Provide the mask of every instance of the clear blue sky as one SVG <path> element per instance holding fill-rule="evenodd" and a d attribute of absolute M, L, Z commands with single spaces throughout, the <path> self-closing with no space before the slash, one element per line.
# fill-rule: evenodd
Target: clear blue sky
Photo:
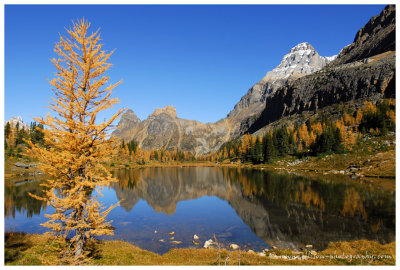
<path fill-rule="evenodd" d="M 57 56 L 53 51 L 54 45 L 59 39 L 59 34 L 66 35 L 65 27 L 71 27 L 71 21 L 84 17 L 92 23 L 92 31 L 101 28 L 104 48 L 108 50 L 117 49 L 111 59 L 113 66 L 109 74 L 113 83 L 123 78 L 123 84 L 115 89 L 114 96 L 120 99 L 119 107 L 130 107 L 143 121 L 155 108 L 170 105 L 176 106 L 179 117 L 207 122 L 214 122 L 225 117 L 250 87 L 261 79 L 265 73 L 278 65 L 285 54 L 298 43 L 307 41 L 323 56 L 330 56 L 338 53 L 340 49 L 352 42 L 357 31 L 372 17 L 380 13 L 384 5 L 243 5 L 185 5 L 127 5 L 5 5 L 5 120 L 20 114 L 28 124 L 34 117 L 45 116 L 49 111 L 47 102 L 52 95 L 51 88 L 45 79 L 53 79 L 55 70 L 49 59 Z M 107 118 L 115 109 L 104 114 Z"/>

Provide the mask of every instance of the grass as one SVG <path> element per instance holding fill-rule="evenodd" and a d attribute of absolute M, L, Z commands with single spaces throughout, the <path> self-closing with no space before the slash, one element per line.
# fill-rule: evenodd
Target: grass
<path fill-rule="evenodd" d="M 282 250 L 274 249 L 267 252 L 265 257 L 257 254 L 251 254 L 245 251 L 232 251 L 224 249 L 173 249 L 162 256 L 149 251 L 144 250 L 122 241 L 100 241 L 93 244 L 91 265 L 220 265 L 224 265 L 226 260 L 228 265 L 249 265 L 395 265 L 395 242 L 383 245 L 372 241 L 362 240 L 343 242 L 336 242 L 329 244 L 328 248 L 320 252 L 316 256 L 305 259 L 306 251 L 299 253 L 289 250 Z M 18 233 L 8 233 L 5 237 L 5 265 L 41 265 L 45 264 L 54 265 L 58 264 L 57 244 L 50 236 Z M 345 253 L 346 258 L 334 257 Z M 365 255 L 375 255 L 374 259 Z M 384 257 L 378 258 L 379 255 Z"/>
<path fill-rule="evenodd" d="M 6 157 L 4 161 L 4 175 L 5 179 L 16 178 L 14 177 L 23 176 L 29 176 L 36 175 L 42 173 L 35 167 L 31 167 L 27 169 L 20 167 L 15 166 L 15 163 L 18 162 L 26 163 L 30 163 L 32 162 L 28 162 L 22 158 L 20 159 L 13 157 Z"/>

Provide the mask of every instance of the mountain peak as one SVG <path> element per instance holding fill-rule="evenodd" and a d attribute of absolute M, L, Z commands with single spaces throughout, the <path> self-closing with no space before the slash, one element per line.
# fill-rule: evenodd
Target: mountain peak
<path fill-rule="evenodd" d="M 140 120 L 137 115 L 136 115 L 132 109 L 128 109 L 122 116 L 122 118 L 128 118 L 133 120 L 137 120 L 141 121 Z"/>
<path fill-rule="evenodd" d="M 265 80 L 269 80 L 284 79 L 291 77 L 295 78 L 316 72 L 325 66 L 336 57 L 321 57 L 311 44 L 304 42 L 297 45 L 290 50 L 289 53 L 284 56 L 280 64 L 274 69 L 266 74 Z"/>
<path fill-rule="evenodd" d="M 304 43 L 301 43 L 297 45 L 290 50 L 290 53 L 293 53 L 299 51 L 311 50 L 315 51 L 314 47 L 312 45 L 307 42 L 302 42 Z"/>
<path fill-rule="evenodd" d="M 22 117 L 20 116 L 14 116 L 12 117 L 11 117 L 9 121 L 16 122 L 23 122 Z"/>
<path fill-rule="evenodd" d="M 118 127 L 121 128 L 124 126 L 128 126 L 132 124 L 140 123 L 141 121 L 134 112 L 133 110 L 129 109 L 121 116 L 121 119 L 119 123 L 118 122 Z"/>
<path fill-rule="evenodd" d="M 156 108 L 154 112 L 148 117 L 155 117 L 161 114 L 166 114 L 174 118 L 177 118 L 176 108 L 174 106 L 170 105 L 169 105 L 162 108 Z"/>
<path fill-rule="evenodd" d="M 19 125 L 19 128 L 23 128 L 25 129 L 29 127 L 23 122 L 23 120 L 21 116 L 13 116 L 15 117 L 11 117 L 6 123 L 10 123 L 11 126 L 16 126 L 18 122 Z"/>
<path fill-rule="evenodd" d="M 315 72 L 320 70 L 337 56 L 327 57 L 321 57 L 311 44 L 307 42 L 303 42 L 290 49 L 289 53 L 283 56 L 281 62 L 277 67 L 266 74 L 262 80 L 249 89 L 246 95 L 237 103 L 232 111 L 227 116 L 232 119 L 234 117 L 241 119 L 241 117 L 252 114 L 256 114 L 264 108 L 265 99 L 268 95 L 272 94 L 289 80 L 295 79 Z"/>

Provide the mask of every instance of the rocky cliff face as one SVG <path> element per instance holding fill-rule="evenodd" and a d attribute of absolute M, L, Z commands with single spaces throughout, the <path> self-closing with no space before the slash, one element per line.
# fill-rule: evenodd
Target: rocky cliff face
<path fill-rule="evenodd" d="M 202 154 L 217 150 L 223 142 L 228 140 L 227 136 L 230 132 L 228 123 L 224 120 L 214 123 L 202 123 L 198 121 L 183 119 L 177 117 L 176 109 L 172 106 L 167 106 L 163 108 L 157 108 L 146 120 L 140 121 L 131 109 L 121 117 L 120 122 L 113 134 L 128 141 L 133 139 L 137 141 L 138 145 L 142 149 L 150 150 L 150 148 L 171 150 L 175 147 L 182 150 L 196 152 L 194 153 Z"/>
<path fill-rule="evenodd" d="M 248 90 L 248 91 L 235 106 L 233 110 L 229 113 L 227 117 L 235 128 L 232 137 L 235 137 L 244 131 L 242 127 L 251 117 L 260 113 L 265 107 L 265 101 L 267 97 L 273 95 L 278 88 L 293 80 L 320 70 L 336 57 L 321 57 L 315 49 L 309 43 L 305 42 L 299 44 L 291 49 L 289 53 L 284 56 L 280 64 L 274 69 L 268 72 L 263 79 Z"/>
<path fill-rule="evenodd" d="M 342 50 L 334 61 L 320 71 L 290 82 L 276 90 L 274 94 L 267 97 L 265 101 L 265 107 L 260 116 L 246 123 L 248 127 L 247 132 L 253 133 L 271 123 L 283 117 L 301 113 L 305 111 L 312 112 L 331 105 L 342 103 L 354 103 L 369 100 L 375 102 L 382 98 L 395 98 L 395 54 L 393 45 L 395 42 L 394 38 L 395 34 L 394 8 L 388 5 L 381 14 L 372 18 L 357 34 L 354 42 Z M 373 42 L 381 43 L 381 47 L 376 47 Z"/>
<path fill-rule="evenodd" d="M 394 98 L 395 94 L 395 54 L 393 53 L 380 59 L 380 54 L 375 59 L 370 57 L 368 61 L 360 61 L 338 66 L 331 70 L 308 76 L 297 80 L 281 88 L 272 96 L 266 99 L 265 109 L 254 123 L 250 123 L 248 132 L 253 133 L 274 121 L 278 120 L 283 117 L 301 113 L 304 111 L 313 112 L 319 109 L 335 104 L 360 102 L 366 100 L 374 101 L 374 103 L 382 98 Z"/>
<path fill-rule="evenodd" d="M 130 109 L 126 111 L 126 112 L 121 118 L 118 124 L 116 129 L 113 133 L 114 135 L 118 137 L 122 137 L 122 138 L 128 134 L 129 134 L 130 129 L 131 129 L 137 126 L 141 121 L 131 109 Z"/>
<path fill-rule="evenodd" d="M 342 49 L 336 60 L 332 62 L 332 65 L 337 65 L 349 63 L 363 59 L 389 51 L 395 51 L 395 5 L 387 5 L 380 14 L 370 19 L 365 26 L 360 29 L 357 33 L 352 44 L 349 45 Z"/>
<path fill-rule="evenodd" d="M 248 90 L 247 94 L 238 102 L 226 118 L 214 123 L 202 123 L 197 121 L 178 118 L 176 110 L 172 105 L 161 109 L 157 108 L 146 120 L 142 121 L 136 116 L 132 110 L 128 110 L 122 117 L 116 129 L 113 134 L 118 137 L 128 140 L 135 139 L 138 143 L 140 148 L 148 150 L 152 148 L 158 149 L 162 148 L 170 150 L 176 147 L 182 150 L 191 151 L 197 154 L 204 154 L 216 150 L 225 142 L 238 136 L 245 130 L 243 127 L 248 127 L 246 124 L 252 116 L 257 115 L 264 109 L 266 98 L 274 93 L 281 86 L 292 80 L 317 71 L 328 64 L 335 57 L 321 57 L 311 45 L 307 43 L 301 43 L 290 50 L 288 54 L 284 56 L 280 64 L 273 70 L 267 73 L 265 77 L 258 83 Z"/>

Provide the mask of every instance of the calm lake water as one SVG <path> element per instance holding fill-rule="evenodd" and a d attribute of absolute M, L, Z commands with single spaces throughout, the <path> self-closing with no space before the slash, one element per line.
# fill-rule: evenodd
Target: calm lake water
<path fill-rule="evenodd" d="M 232 243 L 257 251 L 274 246 L 281 248 L 299 248 L 311 243 L 317 251 L 326 248 L 329 242 L 344 240 L 367 239 L 383 243 L 395 241 L 395 193 L 349 182 L 335 183 L 322 180 L 318 181 L 294 175 L 283 175 L 261 170 L 226 168 L 190 167 L 186 168 L 149 168 L 130 170 L 121 170 L 114 173 L 119 182 L 103 189 L 103 196 L 98 199 L 106 205 L 114 204 L 122 199 L 120 207 L 115 208 L 107 217 L 114 221 L 115 234 L 104 239 L 121 239 L 132 243 L 142 248 L 162 254 L 173 248 L 201 248 L 205 241 L 216 236 L 219 242 L 227 246 Z M 40 180 L 32 181 L 28 180 L 14 184 L 15 180 L 7 180 L 5 184 L 5 231 L 36 233 L 42 233 L 46 231 L 40 224 L 47 220 L 43 214 L 52 212 L 51 208 L 27 195 L 27 191 L 39 195 L 41 191 Z M 200 244 L 196 246 L 192 243 L 194 234 L 198 235 Z M 177 244 L 172 243 L 171 237 L 183 243 Z M 172 237 L 170 232 L 176 232 Z"/>

